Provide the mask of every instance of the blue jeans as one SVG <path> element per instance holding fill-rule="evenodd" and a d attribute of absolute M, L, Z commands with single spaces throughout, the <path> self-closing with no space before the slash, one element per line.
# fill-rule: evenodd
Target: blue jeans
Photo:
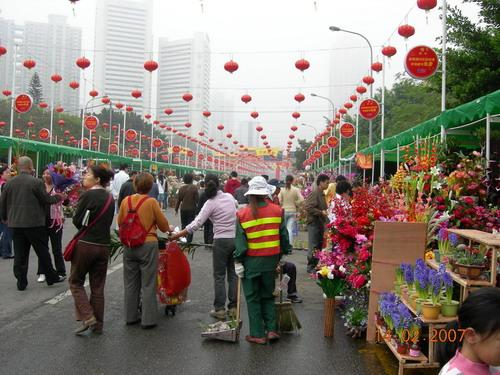
<path fill-rule="evenodd" d="M 12 256 L 12 229 L 8 228 L 7 224 L 1 223 L 0 224 L 1 241 L 0 244 L 0 254 L 3 258 L 4 257 Z"/>
<path fill-rule="evenodd" d="M 295 238 L 297 221 L 296 220 L 296 212 L 285 212 L 285 222 L 289 235 L 289 242 L 292 246 L 293 248 Z"/>

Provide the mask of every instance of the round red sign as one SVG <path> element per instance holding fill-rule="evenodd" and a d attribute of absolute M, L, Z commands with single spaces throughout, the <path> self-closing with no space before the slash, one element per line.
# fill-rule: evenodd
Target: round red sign
<path fill-rule="evenodd" d="M 116 153 L 118 152 L 118 148 L 117 144 L 113 143 L 109 146 L 109 151 L 112 153 Z"/>
<path fill-rule="evenodd" d="M 380 109 L 380 105 L 379 104 L 376 100 L 372 99 L 365 99 L 360 103 L 359 110 L 359 115 L 362 117 L 366 120 L 372 120 L 376 118 L 379 113 Z"/>
<path fill-rule="evenodd" d="M 405 67 L 406 71 L 412 78 L 419 79 L 426 79 L 434 75 L 437 70 L 439 64 L 439 60 L 437 55 L 435 51 L 431 48 L 427 46 L 420 45 L 413 48 L 408 52 L 405 58 Z"/>
<path fill-rule="evenodd" d="M 132 129 L 130 129 L 126 131 L 125 135 L 125 139 L 130 142 L 135 140 L 137 136 L 137 132 L 134 130 Z"/>
<path fill-rule="evenodd" d="M 50 131 L 46 128 L 41 128 L 39 132 L 39 138 L 42 140 L 47 140 L 50 136 Z"/>
<path fill-rule="evenodd" d="M 97 117 L 93 116 L 87 116 L 84 121 L 84 124 L 86 128 L 90 131 L 91 131 L 95 130 L 98 126 L 99 124 L 99 120 Z"/>
<path fill-rule="evenodd" d="M 313 154 L 314 158 L 317 159 L 321 157 L 321 152 L 318 150 L 316 150 Z"/>
<path fill-rule="evenodd" d="M 355 128 L 353 124 L 349 123 L 344 123 L 340 128 L 340 133 L 342 137 L 347 138 L 351 138 L 355 133 Z"/>
<path fill-rule="evenodd" d="M 175 153 L 179 153 L 180 151 L 180 147 L 176 145 L 172 147 L 172 152 Z"/>
<path fill-rule="evenodd" d="M 155 148 L 159 148 L 163 145 L 163 141 L 160 139 L 157 138 L 153 140 L 153 145 Z"/>
<path fill-rule="evenodd" d="M 336 148 L 338 146 L 339 142 L 338 138 L 334 136 L 330 136 L 327 140 L 327 145 L 331 148 Z"/>
<path fill-rule="evenodd" d="M 19 113 L 24 113 L 29 112 L 31 108 L 33 103 L 33 100 L 31 96 L 27 94 L 20 94 L 15 98 L 14 105 L 14 109 Z"/>
<path fill-rule="evenodd" d="M 324 144 L 320 146 L 320 151 L 322 154 L 326 154 L 328 153 L 330 148 L 329 147 L 327 144 Z"/>

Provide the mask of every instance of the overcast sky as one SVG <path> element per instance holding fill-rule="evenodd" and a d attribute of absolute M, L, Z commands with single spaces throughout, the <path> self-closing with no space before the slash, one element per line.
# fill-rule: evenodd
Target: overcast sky
<path fill-rule="evenodd" d="M 156 49 L 158 37 L 179 38 L 189 37 L 196 31 L 208 32 L 211 45 L 211 85 L 214 90 L 225 92 L 228 97 L 234 98 L 235 126 L 241 121 L 250 120 L 249 111 L 256 110 L 261 114 L 259 118 L 272 145 L 284 147 L 290 126 L 296 122 L 290 115 L 295 109 L 303 113 L 297 124 L 304 122 L 319 128 L 323 126 L 322 116 L 329 113 L 328 102 L 308 96 L 312 92 L 330 97 L 337 104 L 343 104 L 364 75 L 368 73 L 369 54 L 364 40 L 357 36 L 328 30 L 329 25 L 335 25 L 364 34 L 373 43 L 375 59 L 381 60 L 380 46 L 390 43 L 398 49 L 398 54 L 391 59 L 386 71 L 386 83 L 390 86 L 396 74 L 404 71 L 403 60 L 406 49 L 419 44 L 437 46 L 436 38 L 441 34 L 441 25 L 438 17 L 440 12 L 437 8 L 427 14 L 416 7 L 416 0 L 218 0 L 154 0 L 154 44 Z M 28 20 L 46 22 L 48 13 L 68 15 L 68 23 L 82 28 L 84 49 L 87 56 L 92 57 L 96 0 L 80 0 L 75 7 L 75 16 L 69 1 L 64 0 L 4 0 L 0 6 L 0 16 L 21 23 Z M 397 33 L 397 26 L 406 22 L 416 27 L 416 34 L 406 42 Z M 459 5 L 467 15 L 477 19 L 476 7 L 451 0 L 450 5 Z M 224 71 L 223 64 L 232 58 L 240 64 L 240 69 L 232 75 Z M 310 61 L 311 67 L 303 74 L 294 68 L 295 61 L 302 57 Z M 239 98 L 247 91 L 255 100 L 245 106 Z M 300 106 L 292 98 L 300 90 L 307 98 Z M 312 129 L 303 128 L 296 133 L 300 137 L 312 138 Z M 376 77 L 375 87 L 380 87 L 381 74 Z M 330 80 L 332 65 L 335 72 Z M 213 113 L 218 108 L 210 108 Z"/>

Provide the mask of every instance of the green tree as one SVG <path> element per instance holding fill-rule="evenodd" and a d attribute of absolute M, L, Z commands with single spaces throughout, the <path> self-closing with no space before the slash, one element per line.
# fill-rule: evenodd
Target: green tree
<path fill-rule="evenodd" d="M 304 139 L 298 139 L 298 146 L 294 153 L 295 159 L 295 168 L 300 170 L 303 169 L 303 163 L 306 159 L 306 153 L 307 149 L 311 146 L 312 142 Z"/>
<path fill-rule="evenodd" d="M 43 92 L 42 87 L 39 76 L 37 72 L 34 72 L 34 73 L 30 81 L 28 92 L 33 99 L 34 103 L 34 104 L 38 104 L 43 101 Z"/>

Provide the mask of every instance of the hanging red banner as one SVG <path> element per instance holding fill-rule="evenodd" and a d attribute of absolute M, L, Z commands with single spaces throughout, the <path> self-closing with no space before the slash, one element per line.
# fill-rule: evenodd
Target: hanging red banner
<path fill-rule="evenodd" d="M 137 132 L 135 130 L 131 129 L 130 129 L 125 132 L 125 139 L 130 142 L 135 140 L 137 137 Z"/>
<path fill-rule="evenodd" d="M 153 140 L 153 146 L 156 148 L 158 148 L 162 147 L 163 143 L 163 141 L 161 139 L 157 138 Z"/>
<path fill-rule="evenodd" d="M 338 146 L 339 142 L 338 138 L 334 136 L 330 136 L 327 140 L 327 145 L 331 148 L 336 148 Z"/>
<path fill-rule="evenodd" d="M 359 115 L 365 119 L 366 120 L 372 120 L 376 118 L 380 111 L 380 106 L 378 102 L 376 100 L 372 99 L 365 99 L 360 103 L 359 110 Z"/>
<path fill-rule="evenodd" d="M 342 137 L 347 138 L 351 138 L 355 133 L 355 128 L 353 124 L 349 123 L 344 123 L 340 128 L 340 133 Z"/>
<path fill-rule="evenodd" d="M 91 131 L 95 130 L 98 126 L 99 124 L 99 120 L 97 117 L 93 116 L 87 116 L 84 121 L 84 124 L 86 128 L 90 131 Z"/>
<path fill-rule="evenodd" d="M 172 147 L 172 152 L 175 153 L 179 153 L 180 151 L 180 147 L 176 145 Z"/>
<path fill-rule="evenodd" d="M 324 144 L 320 146 L 320 151 L 322 154 L 326 154 L 328 153 L 330 148 L 327 144 Z"/>
<path fill-rule="evenodd" d="M 32 108 L 33 100 L 31 96 L 27 94 L 20 94 L 15 98 L 14 103 L 14 109 L 19 113 L 24 113 L 28 112 Z"/>
<path fill-rule="evenodd" d="M 50 131 L 46 128 L 41 128 L 39 132 L 39 138 L 42 140 L 47 140 L 50 136 Z"/>
<path fill-rule="evenodd" d="M 438 68 L 439 63 L 439 59 L 435 51 L 430 47 L 421 45 L 413 48 L 409 50 L 405 58 L 405 70 L 412 78 L 424 80 L 430 77 L 435 74 Z"/>

